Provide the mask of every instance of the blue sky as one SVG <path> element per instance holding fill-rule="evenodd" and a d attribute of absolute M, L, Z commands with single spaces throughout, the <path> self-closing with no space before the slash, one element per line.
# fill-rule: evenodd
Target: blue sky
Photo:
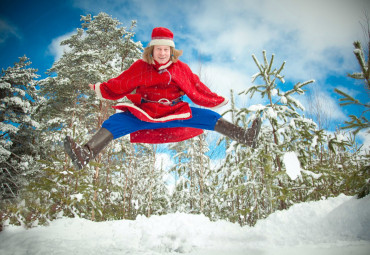
<path fill-rule="evenodd" d="M 64 49 L 59 46 L 60 41 L 75 32 L 81 26 L 80 15 L 90 14 L 95 15 L 103 11 L 118 19 L 125 26 L 129 26 L 132 20 L 138 20 L 135 39 L 147 45 L 153 27 L 164 26 L 174 31 L 176 47 L 185 51 L 182 60 L 188 63 L 196 74 L 201 68 L 203 81 L 214 91 L 229 98 L 230 87 L 239 92 L 251 86 L 251 76 L 256 73 L 257 69 L 251 57 L 254 53 L 261 61 L 263 49 L 267 51 L 268 57 L 274 52 L 276 65 L 280 66 L 283 61 L 287 62 L 284 71 L 286 83 L 281 89 L 286 90 L 297 81 L 315 80 L 314 91 L 322 100 L 324 111 L 331 120 L 330 129 L 334 130 L 336 126 L 344 122 L 348 113 L 358 113 L 356 109 L 339 107 L 337 97 L 333 92 L 334 88 L 339 88 L 356 97 L 360 97 L 364 101 L 368 101 L 369 95 L 362 84 L 346 77 L 346 73 L 351 73 L 359 70 L 353 51 L 352 41 L 359 40 L 365 42 L 365 37 L 360 22 L 364 23 L 364 10 L 370 11 L 370 3 L 366 0 L 249 0 L 156 0 L 150 1 L 140 0 L 63 0 L 59 1 L 23 0 L 2 0 L 0 11 L 0 67 L 4 69 L 16 62 L 20 56 L 25 55 L 30 58 L 33 67 L 39 69 L 40 76 L 45 77 L 45 72 L 62 53 Z M 260 103 L 258 98 L 251 100 L 238 98 L 239 107 Z M 298 98 L 306 108 L 309 115 L 309 98 Z M 360 138 L 365 141 L 368 136 L 362 131 Z M 224 107 L 221 111 L 228 109 Z"/>

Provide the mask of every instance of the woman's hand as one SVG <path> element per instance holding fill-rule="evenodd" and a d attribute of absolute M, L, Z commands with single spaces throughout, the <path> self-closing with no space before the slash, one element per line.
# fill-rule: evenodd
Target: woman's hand
<path fill-rule="evenodd" d="M 95 85 L 93 84 L 89 84 L 90 89 L 93 90 L 94 90 Z"/>

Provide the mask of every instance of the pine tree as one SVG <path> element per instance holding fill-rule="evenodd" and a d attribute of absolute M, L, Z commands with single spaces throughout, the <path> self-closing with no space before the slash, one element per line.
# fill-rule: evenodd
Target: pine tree
<path fill-rule="evenodd" d="M 339 99 L 341 106 L 356 105 L 362 108 L 362 113 L 360 116 L 352 115 L 354 114 L 349 115 L 351 121 L 345 121 L 345 125 L 342 129 L 354 129 L 353 133 L 356 135 L 360 130 L 365 130 L 370 128 L 370 124 L 368 119 L 367 119 L 366 115 L 370 110 L 370 104 L 367 102 L 362 102 L 359 100 L 338 89 L 334 91 L 343 97 Z M 368 93 L 370 89 L 370 55 L 370 30 L 368 30 L 368 40 L 367 61 L 365 57 L 364 51 L 359 41 L 354 42 L 354 55 L 355 55 L 361 70 L 361 72 L 350 74 L 348 76 L 354 79 L 363 80 L 365 84 Z"/>
<path fill-rule="evenodd" d="M 26 176 L 33 169 L 31 168 L 38 156 L 38 143 L 36 134 L 36 130 L 40 127 L 35 118 L 38 108 L 43 100 L 37 95 L 36 80 L 39 76 L 36 74 L 37 70 L 29 67 L 31 63 L 28 58 L 25 56 L 19 58 L 19 62 L 15 63 L 14 67 L 10 67 L 2 71 L 0 79 L 0 96 L 1 100 L 0 109 L 0 134 L 1 138 L 0 143 L 0 199 L 15 198 L 23 184 L 26 183 Z"/>
<path fill-rule="evenodd" d="M 68 116 L 69 124 L 63 125 L 71 127 L 72 118 L 84 118 L 88 124 L 96 123 L 95 128 L 100 125 L 111 112 L 107 112 L 109 108 L 108 101 L 97 100 L 93 92 L 89 90 L 88 84 L 93 84 L 104 81 L 117 76 L 131 65 L 134 61 L 140 57 L 142 48 L 140 43 L 136 43 L 131 40 L 134 35 L 132 31 L 136 24 L 133 20 L 130 30 L 128 30 L 124 27 L 120 27 L 121 23 L 104 12 L 93 18 L 89 15 L 81 17 L 82 24 L 82 28 L 77 29 L 77 33 L 62 42 L 61 45 L 67 45 L 70 50 L 64 53 L 61 59 L 57 61 L 49 71 L 50 74 L 57 74 L 56 78 L 53 76 L 44 80 L 42 84 L 42 91 L 45 96 L 50 99 L 49 108 L 45 109 L 47 113 L 55 118 L 61 115 L 64 117 Z M 89 113 L 98 111 L 99 115 Z M 87 118 L 91 118 L 90 122 Z"/>
<path fill-rule="evenodd" d="M 356 135 L 359 131 L 363 130 L 369 134 L 370 123 L 366 116 L 370 110 L 370 104 L 367 102 L 362 102 L 358 99 L 357 99 L 338 89 L 335 89 L 335 92 L 343 97 L 339 99 L 339 101 L 341 106 L 354 105 L 361 108 L 362 112 L 359 116 L 352 114 L 349 115 L 350 121 L 345 121 L 345 126 L 341 129 L 348 129 L 353 130 L 353 134 Z M 365 50 L 363 49 L 361 44 L 358 40 L 353 43 L 355 49 L 353 52 L 356 58 L 360 68 L 360 72 L 357 72 L 352 74 L 348 74 L 348 76 L 354 79 L 363 81 L 367 92 L 369 94 L 370 86 L 370 22 L 367 16 L 367 27 L 363 26 L 366 37 L 367 43 L 367 49 Z M 362 163 L 364 163 L 361 169 L 357 172 L 357 176 L 364 176 L 365 178 L 370 175 L 370 168 L 368 162 L 366 163 L 364 162 L 368 161 L 369 156 L 369 152 L 367 150 L 365 157 L 359 157 Z M 360 198 L 364 197 L 370 193 L 370 180 L 361 185 L 362 187 L 358 193 L 358 197 Z"/>
<path fill-rule="evenodd" d="M 287 151 L 295 151 L 299 156 L 303 164 L 311 154 L 307 151 L 314 138 L 317 133 L 317 125 L 313 121 L 302 116 L 298 111 L 304 111 L 304 107 L 293 95 L 304 95 L 303 87 L 315 81 L 312 80 L 296 83 L 293 88 L 285 92 L 278 88 L 277 80 L 284 84 L 285 82 L 283 75 L 281 73 L 285 66 L 285 62 L 277 69 L 273 67 L 274 59 L 274 54 L 268 62 L 265 50 L 263 53 L 263 64 L 260 64 L 256 57 L 252 56 L 259 70 L 253 77 L 253 82 L 260 76 L 265 84 L 254 86 L 240 94 L 252 95 L 256 92 L 260 92 L 262 98 L 266 98 L 267 105 L 255 108 L 245 109 L 242 110 L 243 113 L 249 113 L 255 109 L 256 114 L 262 114 L 262 118 L 267 120 L 270 125 L 271 134 L 273 143 L 269 146 L 271 150 L 271 154 L 274 158 L 274 167 L 278 172 L 282 172 L 283 168 L 281 160 L 281 156 Z M 286 203 L 281 199 L 280 209 L 286 208 Z M 283 187 L 282 179 L 277 178 L 278 186 Z"/>
<path fill-rule="evenodd" d="M 313 140 L 321 134 L 317 129 L 317 125 L 311 120 L 305 118 L 300 112 L 304 110 L 303 105 L 293 96 L 304 94 L 303 87 L 313 82 L 313 80 L 295 84 L 292 89 L 285 92 L 280 88 L 285 82 L 282 72 L 285 66 L 285 62 L 278 68 L 274 68 L 274 54 L 269 61 L 264 50 L 263 53 L 263 65 L 252 55 L 259 71 L 251 78 L 254 83 L 259 77 L 262 84 L 253 86 L 238 94 L 253 97 L 256 93 L 260 94 L 266 105 L 261 104 L 239 109 L 235 114 L 234 121 L 239 125 L 246 127 L 259 115 L 264 122 L 259 137 L 258 145 L 256 149 L 247 148 L 234 142 L 228 147 L 225 162 L 222 168 L 227 170 L 222 173 L 223 181 L 221 193 L 223 197 L 223 206 L 221 210 L 233 212 L 228 218 L 232 221 L 238 221 L 241 225 L 246 224 L 253 225 L 258 218 L 263 218 L 278 209 L 284 209 L 291 205 L 295 199 L 293 190 L 300 186 L 300 182 L 291 182 L 285 172 L 285 167 L 281 159 L 285 152 L 293 151 L 298 154 L 302 165 L 305 166 L 311 157 Z M 232 174 L 226 174 L 228 170 Z"/>
<path fill-rule="evenodd" d="M 47 201 L 43 206 L 54 209 L 47 212 L 47 218 L 52 218 L 61 213 L 67 216 L 77 215 L 97 220 L 122 217 L 122 211 L 111 212 L 116 208 L 122 208 L 119 193 L 123 181 L 119 182 L 116 177 L 125 171 L 122 155 L 126 149 L 127 143 L 125 138 L 115 141 L 82 171 L 75 171 L 68 157 L 63 150 L 62 141 L 66 135 L 70 135 L 78 142 L 82 144 L 86 143 L 113 111 L 110 106 L 115 102 L 97 99 L 94 92 L 90 90 L 88 84 L 93 84 L 104 81 L 117 76 L 141 56 L 141 43 L 133 41 L 135 21 L 128 30 L 117 20 L 105 13 L 100 13 L 96 16 L 81 16 L 82 25 L 75 34 L 61 43 L 69 48 L 59 60 L 55 62 L 48 72 L 50 76 L 40 82 L 41 92 L 48 102 L 37 117 L 46 121 L 41 124 L 43 145 L 48 149 L 48 155 L 44 155 L 39 164 L 44 174 L 38 177 L 28 189 L 39 195 L 42 201 Z M 35 210 L 44 210 L 35 204 Z"/>
<path fill-rule="evenodd" d="M 136 22 L 132 22 L 130 30 L 120 26 L 120 22 L 105 13 L 100 13 L 93 18 L 89 15 L 81 17 L 82 24 L 82 28 L 77 29 L 77 33 L 64 41 L 60 44 L 70 47 L 68 51 L 64 53 L 61 59 L 54 63 L 53 67 L 48 71 L 52 76 L 42 81 L 41 91 L 48 100 L 48 104 L 45 108 L 42 116 L 49 120 L 45 128 L 47 130 L 60 130 L 62 127 L 62 133 L 72 135 L 77 141 L 84 142 L 101 127 L 102 122 L 110 115 L 114 112 L 110 107 L 113 103 L 109 101 L 97 99 L 94 92 L 89 90 L 88 84 L 93 84 L 105 81 L 113 77 L 117 76 L 135 61 L 140 56 L 141 44 L 132 41 L 133 31 Z M 79 128 L 80 136 L 76 133 Z"/>
<path fill-rule="evenodd" d="M 209 216 L 213 215 L 214 200 L 214 196 L 216 192 L 215 185 L 216 173 L 210 169 L 210 159 L 206 154 L 209 149 L 205 139 L 204 135 L 201 135 L 183 142 L 171 144 L 170 149 L 176 152 L 174 156 L 175 164 L 171 170 L 176 178 L 175 188 L 171 198 L 173 212 L 182 211 L 180 212 L 197 213 L 202 213 Z"/>
<path fill-rule="evenodd" d="M 220 218 L 229 220 L 232 222 L 237 222 L 241 225 L 245 225 L 246 215 L 246 205 L 248 202 L 245 196 L 246 195 L 245 182 L 251 174 L 248 167 L 243 162 L 243 158 L 247 158 L 252 161 L 251 155 L 248 154 L 243 145 L 239 144 L 235 141 L 231 141 L 229 138 L 225 137 L 221 140 L 225 140 L 226 148 L 226 156 L 223 163 L 219 169 L 217 170 L 221 183 L 218 196 L 217 211 Z M 246 127 L 245 119 L 241 119 L 237 118 L 237 114 L 241 111 L 235 106 L 234 93 L 231 89 L 230 94 L 231 103 L 229 110 L 224 113 L 224 115 L 230 112 L 232 123 Z M 255 200 L 248 200 L 251 201 Z"/>
<path fill-rule="evenodd" d="M 190 183 L 188 176 L 187 164 L 189 160 L 188 156 L 186 153 L 189 141 L 184 141 L 182 142 L 174 143 L 170 144 L 169 149 L 173 151 L 175 154 L 173 157 L 175 162 L 174 166 L 171 170 L 174 176 L 175 180 L 175 185 L 171 200 L 171 208 L 173 212 L 189 212 L 190 210 Z"/>
<path fill-rule="evenodd" d="M 131 201 L 135 204 L 131 208 L 131 218 L 135 219 L 137 215 L 145 215 L 148 217 L 154 214 L 164 214 L 169 208 L 169 203 L 168 192 L 163 181 L 164 179 L 165 171 L 161 168 L 155 168 L 156 150 L 156 146 L 145 144 L 137 144 L 135 147 L 135 154 L 136 166 L 134 171 L 131 175 L 131 183 L 130 187 Z"/>
<path fill-rule="evenodd" d="M 369 93 L 370 87 L 370 22 L 369 18 L 365 13 L 366 24 L 361 24 L 363 29 L 366 40 L 367 48 L 363 49 L 361 44 L 358 40 L 353 43 L 355 49 L 353 52 L 356 58 L 360 68 L 360 72 L 356 72 L 352 74 L 348 74 L 349 77 L 358 80 L 363 81 L 367 93 Z M 354 114 L 349 115 L 351 121 L 345 121 L 345 125 L 342 129 L 353 129 L 353 133 L 356 135 L 360 130 L 367 130 L 370 126 L 368 118 L 366 116 L 370 109 L 370 104 L 367 102 L 362 102 L 358 99 L 354 98 L 346 93 L 338 89 L 334 91 L 343 97 L 339 99 L 341 106 L 353 105 L 362 108 L 363 111 L 360 116 L 352 115 Z"/>

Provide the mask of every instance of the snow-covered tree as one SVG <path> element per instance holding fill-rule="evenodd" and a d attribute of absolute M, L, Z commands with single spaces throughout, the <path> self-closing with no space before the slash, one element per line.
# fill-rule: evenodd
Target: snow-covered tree
<path fill-rule="evenodd" d="M 105 100 L 101 100 L 97 99 L 93 91 L 89 90 L 88 84 L 94 84 L 98 82 L 102 82 L 118 75 L 140 57 L 141 43 L 132 40 L 135 23 L 133 21 L 129 30 L 121 26 L 120 22 L 105 13 L 100 13 L 94 17 L 90 15 L 81 17 L 82 24 L 75 34 L 61 43 L 63 45 L 68 46 L 68 49 L 63 55 L 53 66 L 49 71 L 50 77 L 42 81 L 41 91 L 48 100 L 48 104 L 43 111 L 43 115 L 49 120 L 45 128 L 47 130 L 54 128 L 61 131 L 63 135 L 68 134 L 73 136 L 77 141 L 84 142 L 101 127 L 102 122 L 114 112 L 111 108 L 112 102 Z M 76 134 L 78 128 L 80 135 Z"/>
<path fill-rule="evenodd" d="M 1 72 L 0 83 L 0 96 L 1 100 L 0 107 L 0 134 L 1 138 L 0 143 L 0 199 L 12 198 L 16 197 L 19 190 L 25 182 L 27 173 L 29 173 L 33 164 L 39 153 L 36 132 L 40 124 L 36 121 L 35 116 L 42 100 L 37 94 L 36 79 L 40 76 L 36 75 L 37 69 L 29 67 L 31 63 L 28 58 L 25 56 L 19 58 L 19 62 L 15 63 L 13 67 L 9 67 Z"/>
<path fill-rule="evenodd" d="M 165 173 L 164 169 L 155 167 L 156 151 L 156 146 L 145 144 L 139 144 L 135 146 L 134 159 L 130 159 L 130 164 L 134 160 L 134 169 L 130 174 L 130 185 L 126 187 L 126 194 L 130 194 L 130 198 L 125 205 L 132 211 L 128 213 L 130 219 L 135 219 L 138 214 L 149 216 L 153 214 L 165 214 L 168 210 L 170 205 L 169 202 L 168 191 L 165 185 L 164 180 Z M 128 206 L 128 204 L 132 204 L 132 206 Z"/>
<path fill-rule="evenodd" d="M 256 81 L 260 77 L 264 84 L 253 86 L 240 94 L 253 96 L 257 91 L 267 103 L 264 107 L 263 105 L 252 106 L 247 109 L 242 109 L 240 114 L 243 115 L 253 112 L 266 120 L 269 125 L 265 130 L 272 136 L 261 136 L 268 139 L 265 141 L 261 141 L 261 151 L 266 156 L 270 155 L 272 160 L 271 171 L 271 175 L 280 175 L 276 180 L 276 187 L 280 187 L 280 200 L 280 208 L 286 208 L 287 198 L 284 194 L 283 183 L 287 175 L 281 175 L 284 166 L 282 165 L 281 158 L 284 153 L 288 151 L 293 151 L 298 154 L 302 164 L 305 165 L 313 150 L 314 140 L 319 134 L 316 123 L 302 115 L 304 108 L 295 96 L 304 95 L 303 87 L 313 82 L 313 80 L 296 83 L 291 89 L 284 91 L 278 87 L 280 81 L 282 86 L 285 82 L 282 72 L 285 65 L 285 61 L 278 69 L 274 67 L 274 54 L 269 61 L 264 50 L 263 53 L 263 64 L 260 63 L 254 55 L 252 56 L 259 70 L 253 77 L 252 82 Z M 269 160 L 264 162 L 270 166 Z"/>
<path fill-rule="evenodd" d="M 264 50 L 262 65 L 253 54 L 253 58 L 259 71 L 251 78 L 254 83 L 259 77 L 261 82 L 238 94 L 252 97 L 257 93 L 261 95 L 262 100 L 266 105 L 259 104 L 237 110 L 233 115 L 234 122 L 246 128 L 258 116 L 262 117 L 263 123 L 256 149 L 247 148 L 234 142 L 229 145 L 224 165 L 222 166 L 223 188 L 222 192 L 223 198 L 221 210 L 229 210 L 234 213 L 229 219 L 240 223 L 253 225 L 257 219 L 265 217 L 277 209 L 284 209 L 292 203 L 291 190 L 300 184 L 290 182 L 288 177 L 285 173 L 285 167 L 281 159 L 286 151 L 295 151 L 299 156 L 303 165 L 311 157 L 310 153 L 314 150 L 312 142 L 319 133 L 316 124 L 311 120 L 304 117 L 301 113 L 304 109 L 302 105 L 294 96 L 304 94 L 303 87 L 313 82 L 312 80 L 295 84 L 291 90 L 283 91 L 281 87 L 285 82 L 282 73 L 285 61 L 278 69 L 274 68 L 274 54 L 269 61 Z"/>
<path fill-rule="evenodd" d="M 93 91 L 89 91 L 88 84 L 94 84 L 98 82 L 102 82 L 117 76 L 131 65 L 136 59 L 140 58 L 142 48 L 140 42 L 135 42 L 131 39 L 134 35 L 133 29 L 137 23 L 133 21 L 130 28 L 122 27 L 120 22 L 105 13 L 100 13 L 94 17 L 90 15 L 81 17 L 82 27 L 76 30 L 78 32 L 62 42 L 61 45 L 68 46 L 68 50 L 63 54 L 62 58 L 57 61 L 49 71 L 52 76 L 44 80 L 41 87 L 44 94 L 50 101 L 49 106 L 45 112 L 55 118 L 62 116 L 69 123 L 61 123 L 65 127 L 70 127 L 74 119 L 83 117 L 90 126 L 89 129 L 100 127 L 101 123 L 109 116 L 109 101 L 104 101 L 96 99 Z"/>
<path fill-rule="evenodd" d="M 352 115 L 354 114 L 349 115 L 351 121 L 345 121 L 344 129 L 353 129 L 355 135 L 361 130 L 369 131 L 370 126 L 369 121 L 366 114 L 370 111 L 370 104 L 367 102 L 362 102 L 359 100 L 354 98 L 348 94 L 344 92 L 339 89 L 335 89 L 336 93 L 337 93 L 343 97 L 339 99 L 341 106 L 354 105 L 362 108 L 362 113 L 360 116 Z M 354 54 L 359 64 L 361 70 L 362 71 L 347 75 L 351 78 L 364 81 L 366 88 L 368 94 L 370 90 L 370 67 L 369 69 L 370 61 L 370 29 L 368 32 L 368 40 L 367 61 L 365 56 L 364 51 L 359 41 L 354 42 L 354 48 L 355 46 Z"/>
<path fill-rule="evenodd" d="M 370 125 L 369 120 L 367 116 L 370 109 L 370 104 L 367 102 L 363 102 L 338 89 L 334 91 L 343 97 L 339 99 L 341 106 L 353 105 L 360 108 L 363 112 L 358 116 L 351 114 L 349 116 L 350 120 L 345 122 L 345 126 L 341 128 L 346 129 L 353 130 L 353 134 L 356 135 L 359 131 L 363 130 L 369 134 Z M 367 94 L 370 90 L 370 28 L 369 19 L 367 19 L 367 30 L 364 31 L 367 37 L 367 51 L 363 50 L 360 42 L 355 40 L 354 45 L 354 54 L 358 62 L 360 68 L 360 72 L 353 73 L 348 75 L 350 77 L 357 80 L 363 80 Z M 367 181 L 362 187 L 358 194 L 360 198 L 365 196 L 370 193 L 370 181 Z M 361 170 L 358 174 L 362 176 L 366 176 L 370 174 L 370 169 L 368 164 L 364 164 Z M 361 161 L 365 162 L 369 155 L 369 151 L 365 151 L 366 156 L 361 156 Z"/>
<path fill-rule="evenodd" d="M 171 198 L 172 206 L 172 211 L 176 212 L 177 211 L 193 213 L 203 213 L 206 215 L 212 215 L 214 204 L 213 196 L 216 194 L 216 186 L 214 182 L 216 178 L 216 173 L 210 169 L 210 158 L 205 154 L 209 149 L 204 137 L 204 134 L 183 142 L 172 144 L 169 148 L 176 153 L 174 157 L 175 161 L 175 165 L 171 170 L 176 178 L 175 188 Z"/>
<path fill-rule="evenodd" d="M 280 157 L 284 151 L 299 151 L 302 158 L 305 150 L 311 143 L 315 135 L 317 125 L 311 120 L 304 117 L 299 111 L 304 111 L 304 106 L 294 97 L 297 95 L 304 95 L 303 87 L 313 82 L 313 79 L 302 83 L 299 82 L 294 85 L 292 89 L 284 92 L 278 86 L 277 80 L 284 84 L 285 82 L 284 78 L 281 73 L 285 65 L 285 61 L 278 69 L 273 68 L 274 54 L 268 62 L 265 50 L 263 52 L 263 64 L 261 64 L 253 54 L 253 58 L 259 70 L 253 77 L 252 82 L 256 81 L 259 76 L 265 84 L 254 86 L 239 94 L 250 94 L 251 98 L 258 91 L 262 98 L 266 99 L 268 105 L 262 106 L 263 105 L 253 106 L 248 109 L 242 109 L 241 113 L 249 114 L 254 111 L 257 115 L 261 114 L 263 119 L 267 120 L 271 129 L 275 153 L 274 152 L 276 165 L 281 172 L 282 168 Z"/>
<path fill-rule="evenodd" d="M 59 60 L 57 60 L 49 70 L 50 76 L 40 82 L 40 90 L 43 96 L 47 99 L 47 103 L 38 116 L 44 120 L 42 124 L 42 138 L 43 144 L 48 150 L 48 155 L 43 156 L 40 166 L 44 171 L 44 176 L 38 176 L 40 185 L 34 183 L 35 187 L 28 187 L 35 192 L 35 188 L 39 190 L 39 195 L 46 194 L 45 199 L 49 199 L 49 207 L 55 208 L 53 215 L 63 212 L 67 215 L 77 214 L 89 218 L 100 220 L 105 219 L 104 213 L 108 218 L 112 216 L 111 212 L 105 209 L 116 203 L 117 199 L 110 199 L 111 195 L 116 198 L 116 186 L 121 184 L 114 178 L 124 171 L 124 159 L 119 155 L 124 152 L 127 144 L 124 139 L 114 142 L 84 170 L 76 172 L 73 168 L 68 156 L 64 153 L 62 142 L 66 135 L 70 135 L 77 141 L 83 144 L 89 140 L 91 136 L 101 125 L 104 120 L 114 113 L 110 106 L 115 102 L 97 99 L 94 92 L 90 90 L 88 84 L 93 84 L 104 81 L 117 76 L 141 56 L 141 43 L 133 41 L 135 22 L 127 29 L 116 19 L 105 13 L 100 13 L 96 16 L 81 16 L 82 25 L 75 34 L 60 43 L 68 48 Z"/>
<path fill-rule="evenodd" d="M 226 151 L 226 155 L 221 166 L 217 170 L 219 181 L 219 191 L 217 195 L 218 202 L 216 204 L 216 211 L 219 218 L 229 220 L 232 222 L 237 222 L 241 225 L 245 225 L 246 206 L 249 201 L 255 201 L 252 199 L 247 200 L 245 194 L 245 183 L 247 179 L 252 173 L 250 172 L 248 167 L 243 164 L 244 158 L 248 158 L 251 162 L 254 158 L 247 154 L 244 145 L 239 144 L 235 141 L 233 141 L 226 137 L 223 137 L 227 149 Z M 234 91 L 230 90 L 230 109 L 223 114 L 230 114 L 231 122 L 238 125 L 246 126 L 245 120 L 237 122 L 237 115 L 240 110 L 235 106 Z"/>
<path fill-rule="evenodd" d="M 141 56 L 141 44 L 132 40 L 135 21 L 128 31 L 115 19 L 103 12 L 94 17 L 90 15 L 81 17 L 82 25 L 74 35 L 61 43 L 69 48 L 49 70 L 50 76 L 40 82 L 41 92 L 47 102 L 35 117 L 36 103 L 40 101 L 34 87 L 35 70 L 26 68 L 27 59 L 21 60 L 13 69 L 9 68 L 3 72 L 0 82 L 1 107 L 0 156 L 2 195 L 14 196 L 16 189 L 25 179 L 24 174 L 37 166 L 41 171 L 29 178 L 27 187 L 21 192 L 17 204 L 7 204 L 1 208 L 0 217 L 10 223 L 31 226 L 47 223 L 51 220 L 63 216 L 71 217 L 76 216 L 95 220 L 134 219 L 139 215 L 162 214 L 179 211 L 189 213 L 202 213 L 213 220 L 224 219 L 244 225 L 254 225 L 258 219 L 264 218 L 276 210 L 285 208 L 297 202 L 318 199 L 343 193 L 353 196 L 369 178 L 368 157 L 362 160 L 354 142 L 349 140 L 339 131 L 329 135 L 317 127 L 316 123 L 304 116 L 304 109 L 297 98 L 305 92 L 303 88 L 313 81 L 294 84 L 292 88 L 284 89 L 283 64 L 277 69 L 273 67 L 274 55 L 269 61 L 264 51 L 262 64 L 253 56 L 259 72 L 253 76 L 253 82 L 263 82 L 239 93 L 244 96 L 262 95 L 261 104 L 238 109 L 235 105 L 231 91 L 231 122 L 247 128 L 258 115 L 263 118 L 263 124 L 256 149 L 252 149 L 227 138 L 222 138 L 221 142 L 226 145 L 226 156 L 218 169 L 211 169 L 208 153 L 209 148 L 204 135 L 183 142 L 171 144 L 168 148 L 173 151 L 175 164 L 171 171 L 176 180 L 173 193 L 169 194 L 164 182 L 165 170 L 155 167 L 156 147 L 148 144 L 132 144 L 127 137 L 114 141 L 93 161 L 83 170 L 76 172 L 63 150 L 62 141 L 66 134 L 70 135 L 81 144 L 85 143 L 111 113 L 110 102 L 97 99 L 93 91 L 89 90 L 88 84 L 104 81 L 117 75 L 130 66 L 133 61 Z M 302 167 L 301 176 L 294 181 L 289 179 L 282 159 L 285 153 L 293 150 L 298 156 Z M 39 153 L 40 159 L 34 167 L 33 160 Z M 28 77 L 28 83 L 18 77 Z M 46 149 L 40 149 L 33 146 L 41 146 Z"/>
<path fill-rule="evenodd" d="M 253 58 L 259 70 L 252 78 L 253 82 L 262 82 L 240 93 L 251 97 L 258 93 L 265 104 L 253 105 L 247 108 L 229 110 L 233 113 L 233 122 L 246 127 L 257 116 L 261 116 L 263 122 L 256 149 L 246 148 L 235 142 L 229 143 L 226 152 L 226 157 L 220 169 L 220 201 L 218 209 L 221 217 L 242 224 L 254 225 L 258 219 L 263 218 L 277 210 L 286 208 L 299 201 L 317 200 L 324 196 L 337 196 L 342 192 L 353 195 L 365 181 L 368 175 L 356 162 L 358 150 L 349 148 L 355 143 L 345 139 L 344 135 L 338 132 L 331 135 L 317 128 L 317 124 L 304 116 L 304 109 L 297 97 L 304 94 L 303 87 L 313 82 L 312 80 L 304 82 L 298 82 L 290 89 L 284 91 L 283 86 L 285 82 L 282 72 L 285 66 L 285 62 L 278 68 L 273 68 L 274 55 L 268 60 L 264 51 L 262 65 L 253 54 Z M 287 152 L 293 152 L 298 156 L 301 166 L 301 176 L 295 180 L 291 180 L 286 173 L 286 167 L 282 159 Z"/>

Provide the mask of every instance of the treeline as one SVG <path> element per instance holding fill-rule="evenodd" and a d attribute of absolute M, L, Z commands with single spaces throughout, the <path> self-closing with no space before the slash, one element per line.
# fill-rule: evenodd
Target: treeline
<path fill-rule="evenodd" d="M 182 142 L 168 145 L 168 150 L 173 156 L 174 166 L 169 170 L 155 165 L 157 149 L 156 145 L 140 144 L 131 144 L 126 137 L 116 140 L 94 161 L 81 171 L 76 171 L 63 150 L 62 141 L 67 134 L 82 144 L 88 141 L 105 119 L 113 113 L 111 106 L 117 102 L 97 99 L 88 86 L 117 76 L 142 55 L 142 44 L 133 40 L 136 23 L 132 22 L 129 28 L 123 26 L 119 21 L 104 12 L 94 17 L 88 15 L 81 18 L 82 24 L 75 34 L 61 43 L 70 49 L 48 70 L 49 77 L 38 81 L 37 70 L 29 67 L 31 63 L 27 57 L 22 57 L 13 67 L 3 70 L 0 80 L 1 113 L 0 142 L 1 221 L 3 225 L 20 224 L 29 227 L 47 223 L 59 217 L 80 217 L 98 221 L 121 219 L 134 219 L 139 215 L 159 215 L 174 212 L 203 213 L 213 220 L 224 219 L 244 225 L 254 225 L 258 219 L 265 218 L 274 211 L 284 209 L 296 203 L 316 200 L 341 194 L 353 195 L 361 193 L 367 195 L 369 187 L 369 153 L 359 149 L 354 136 L 348 139 L 341 130 L 331 134 L 322 129 L 311 119 L 305 118 L 303 107 L 297 98 L 308 90 L 313 80 L 296 83 L 291 90 L 284 90 L 284 63 L 276 69 L 273 56 L 269 59 L 264 51 L 261 64 L 256 56 L 252 56 L 259 71 L 252 79 L 259 84 L 239 93 L 240 96 L 251 97 L 260 96 L 262 103 L 248 108 L 237 108 L 233 99 L 235 93 L 231 91 L 231 108 L 225 113 L 230 115 L 234 123 L 247 127 L 257 115 L 262 117 L 263 124 L 257 148 L 251 149 L 222 137 L 219 142 L 224 149 L 227 157 L 215 168 L 208 153 L 207 134 Z M 296 152 L 303 170 L 299 179 L 291 180 L 286 173 L 283 157 L 286 152 Z M 174 183 L 167 182 L 168 176 L 174 178 Z"/>

